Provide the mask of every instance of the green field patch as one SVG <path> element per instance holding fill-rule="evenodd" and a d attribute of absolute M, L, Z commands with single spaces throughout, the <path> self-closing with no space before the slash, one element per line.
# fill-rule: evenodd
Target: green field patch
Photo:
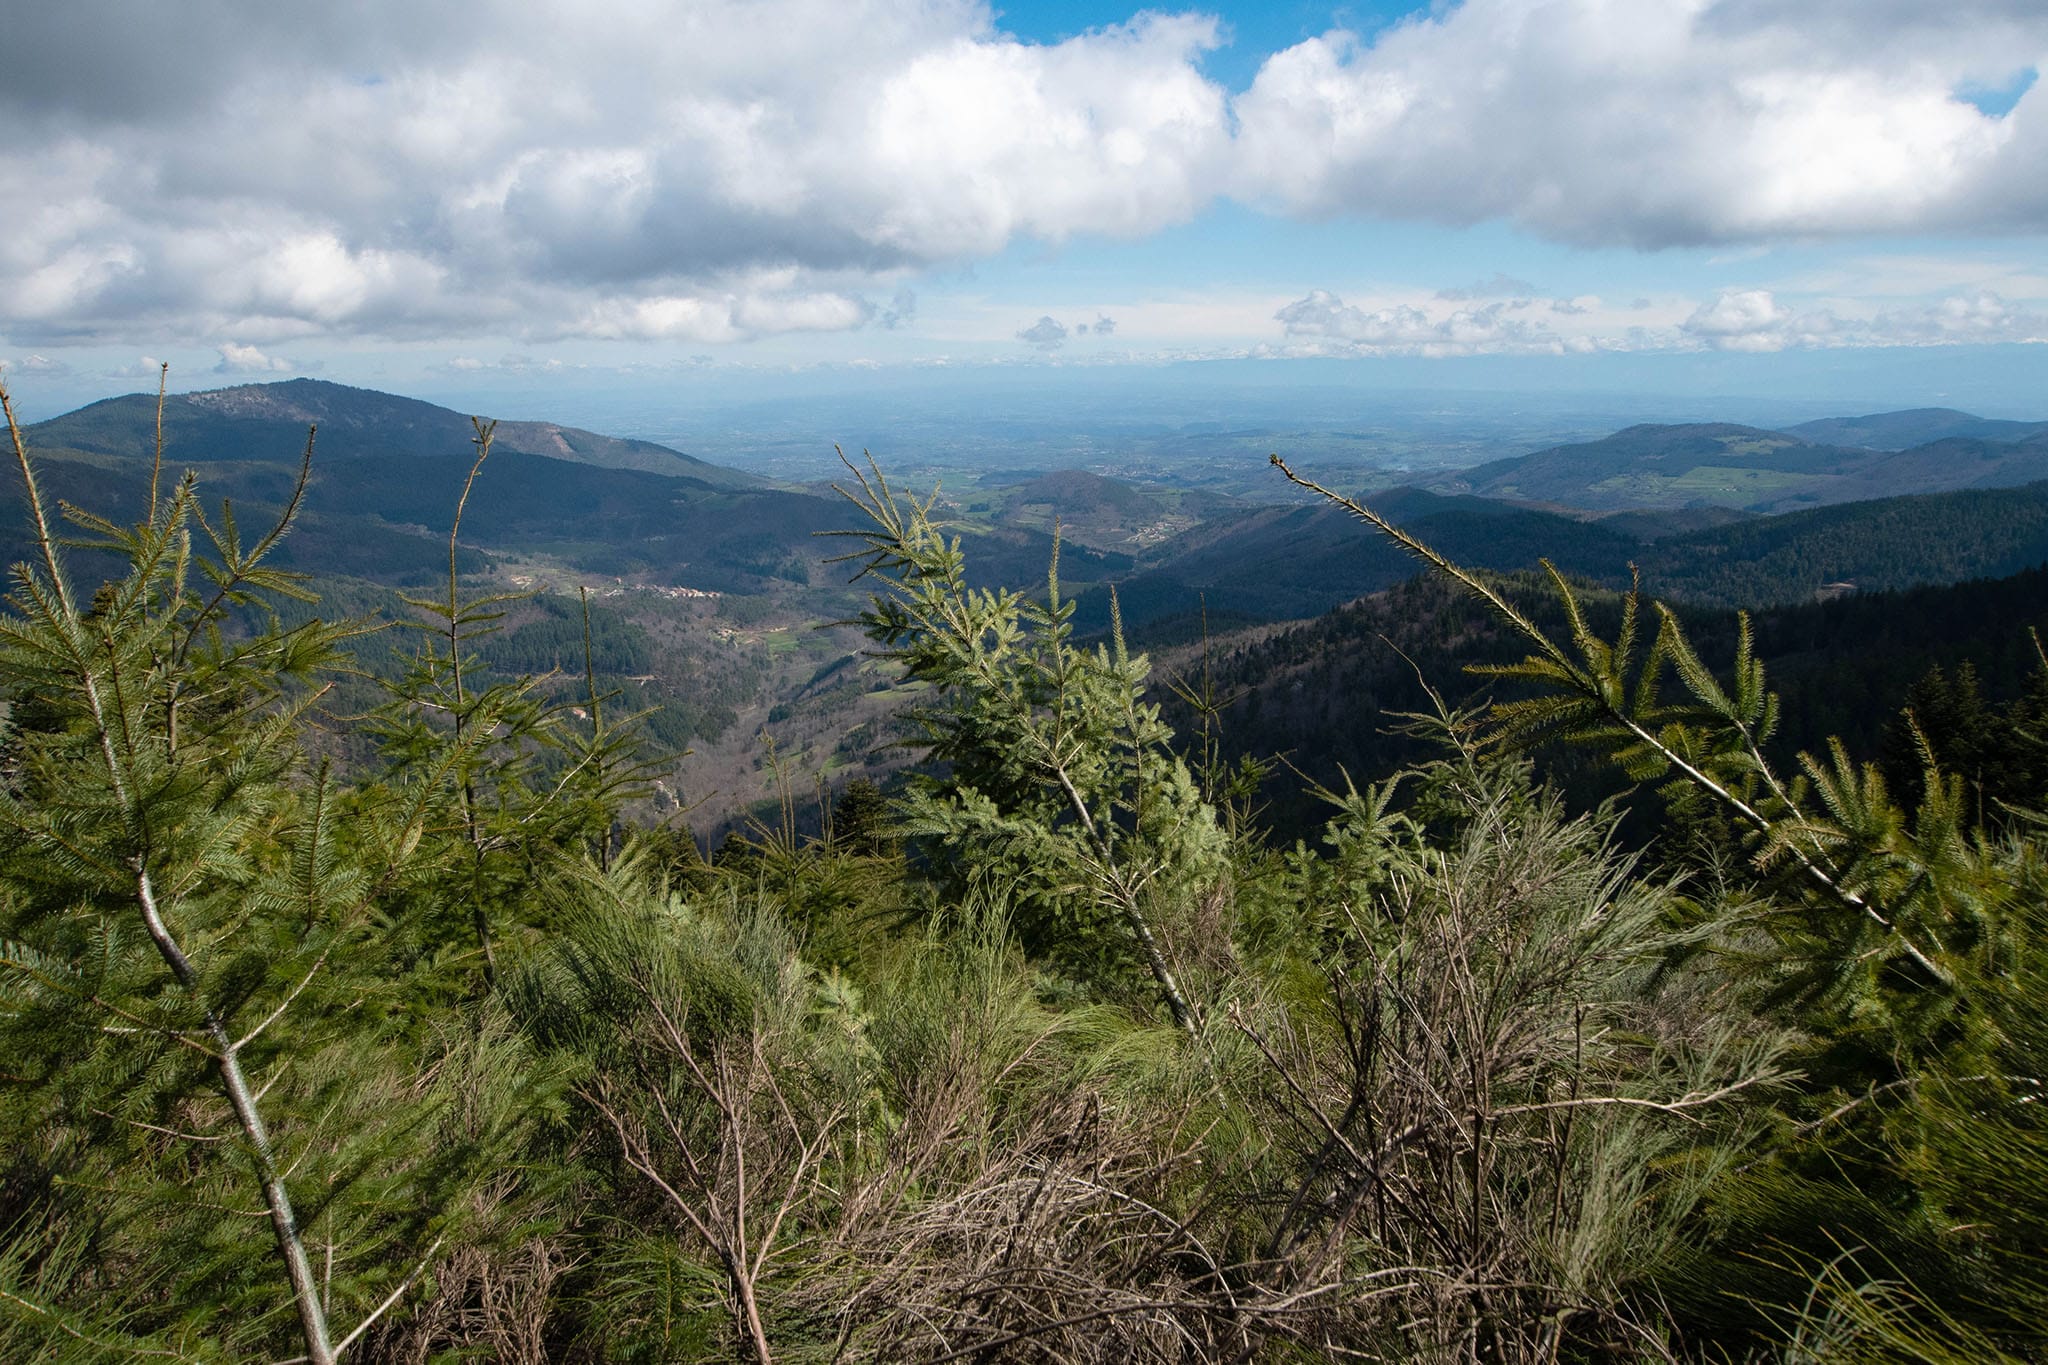
<path fill-rule="evenodd" d="M 1716 492 L 1737 493 L 1747 497 L 1783 491 L 1809 482 L 1811 475 L 1772 470 L 1743 467 L 1697 466 L 1669 481 L 1673 489 L 1696 496 L 1713 496 Z"/>
<path fill-rule="evenodd" d="M 1787 440 L 1763 438 L 1748 438 L 1723 441 L 1723 449 L 1731 456 L 1758 455 L 1768 455 L 1781 450 L 1796 443 Z"/>

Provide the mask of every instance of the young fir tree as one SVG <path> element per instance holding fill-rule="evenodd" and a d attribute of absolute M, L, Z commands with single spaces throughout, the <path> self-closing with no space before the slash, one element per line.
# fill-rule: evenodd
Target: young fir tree
<path fill-rule="evenodd" d="M 0 1289 L 21 1345 L 65 1352 L 277 1355 L 294 1339 L 305 1360 L 334 1362 L 404 1298 L 462 1209 L 459 1194 L 509 1117 L 502 1111 L 458 1134 L 444 1125 L 450 1067 L 409 988 L 380 951 L 392 895 L 414 872 L 420 833 L 415 806 L 355 803 L 307 758 L 300 739 L 351 626 L 316 621 L 285 630 L 264 607 L 267 597 L 304 595 L 297 579 L 268 563 L 303 502 L 313 442 L 287 505 L 263 534 L 246 541 L 231 505 L 209 517 L 190 474 L 164 488 L 160 452 L 143 521 L 129 527 L 67 506 L 75 543 L 126 562 L 126 573 L 87 594 L 75 580 L 3 391 L 37 558 L 18 567 L 0 624 L 0 687 L 13 705 L 0 772 L 0 1019 L 9 1057 L 5 1272 L 24 1277 Z M 524 1086 L 501 1071 L 501 1093 L 511 1102 Z"/>
<path fill-rule="evenodd" d="M 1176 1024 L 1192 1032 L 1200 1023 L 1154 922 L 1159 914 L 1177 915 L 1215 886 L 1226 868 L 1226 836 L 1185 761 L 1174 752 L 1157 706 L 1143 699 L 1150 665 L 1127 649 L 1117 621 L 1106 644 L 1082 649 L 1072 640 L 1073 603 L 1060 595 L 1056 539 L 1043 603 L 1011 590 L 970 588 L 961 547 L 931 517 L 931 501 L 899 500 L 873 462 L 867 472 L 850 465 L 860 491 L 840 490 L 872 523 L 850 534 L 864 547 L 847 556 L 880 585 L 859 623 L 912 680 L 931 685 L 940 701 L 915 713 L 930 757 L 947 766 L 946 776 L 914 785 L 904 805 L 902 831 L 955 858 L 966 879 L 993 878 L 1016 898 L 1018 921 L 1035 945 L 1081 965 L 1134 951 Z"/>

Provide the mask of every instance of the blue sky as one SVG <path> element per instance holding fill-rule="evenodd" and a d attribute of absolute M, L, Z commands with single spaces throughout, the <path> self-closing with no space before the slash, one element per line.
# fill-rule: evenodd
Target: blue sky
<path fill-rule="evenodd" d="M 1268 56 L 1339 27 L 1371 36 L 1416 13 L 1427 14 L 1430 7 L 1398 3 L 1333 5 L 1280 0 L 1271 3 L 1210 8 L 1224 23 L 1229 41 L 1201 57 L 1202 70 L 1231 90 L 1247 88 Z M 1136 7 L 1089 3 L 1038 3 L 995 6 L 994 17 L 1002 29 L 1032 43 L 1052 44 L 1129 21 L 1137 11 Z"/>
<path fill-rule="evenodd" d="M 134 388 L 167 359 L 181 388 L 308 373 L 408 392 L 623 392 L 885 368 L 1150 366 L 1208 360 L 1399 365 L 1462 388 L 1492 360 L 1531 359 L 1560 386 L 1598 387 L 1639 371 L 1627 358 L 1808 357 L 1795 369 L 1890 393 L 1910 351 L 1932 396 L 1971 376 L 1998 375 L 2006 406 L 2027 407 L 2048 351 L 2048 5 L 2022 0 L 1446 0 L 1431 6 L 1281 3 L 1141 11 L 1101 3 L 983 5 L 967 0 L 715 0 L 610 8 L 602 25 L 570 0 L 481 0 L 454 17 L 387 0 L 339 13 L 209 0 L 139 17 L 115 0 L 84 0 L 23 15 L 0 57 L 0 190 L 18 210 L 0 247 L 0 362 L 30 412 Z"/>

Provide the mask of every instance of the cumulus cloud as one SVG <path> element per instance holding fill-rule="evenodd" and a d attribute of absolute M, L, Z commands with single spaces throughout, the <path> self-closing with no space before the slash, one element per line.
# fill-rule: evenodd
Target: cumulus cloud
<path fill-rule="evenodd" d="M 998 31 L 986 6 L 966 0 L 704 0 L 685 9 L 630 7 L 597 24 L 572 0 L 480 0 L 457 19 L 399 0 L 366 0 L 347 14 L 282 13 L 249 0 L 206 0 L 160 16 L 107 0 L 77 0 L 24 11 L 0 51 L 0 111 L 12 134 L 0 156 L 0 195 L 15 207 L 0 253 L 0 324 L 13 334 L 89 341 L 159 321 L 185 335 L 230 333 L 255 344 L 318 333 L 400 336 L 508 333 L 718 341 L 907 319 L 907 308 L 874 309 L 860 295 L 927 266 L 986 256 L 1020 235 L 1053 242 L 1081 233 L 1139 236 L 1193 215 L 1215 195 L 1228 157 L 1227 96 L 1197 65 L 1220 36 L 1213 18 L 1149 14 L 1054 45 L 1025 44 Z"/>
<path fill-rule="evenodd" d="M 1881 311 L 1873 320 L 1870 332 L 1890 344 L 2037 343 L 2048 340 L 2048 311 L 2016 305 L 1987 290 L 1953 297 L 1914 307 Z"/>
<path fill-rule="evenodd" d="M 521 353 L 511 353 L 501 358 L 495 367 L 500 371 L 515 375 L 549 374 L 558 373 L 569 367 L 560 358 L 548 357 L 536 357 Z"/>
<path fill-rule="evenodd" d="M 228 343 L 218 348 L 219 361 L 213 368 L 216 374 L 256 374 L 289 372 L 297 368 L 292 361 L 282 357 L 269 355 L 255 347 Z"/>
<path fill-rule="evenodd" d="M 1063 346 L 1069 335 L 1069 327 L 1049 316 L 1041 316 L 1036 322 L 1016 333 L 1016 338 L 1043 351 L 1050 352 Z"/>
<path fill-rule="evenodd" d="M 1792 342 L 1799 327 L 1798 315 L 1778 302 L 1768 290 L 1734 290 L 1724 292 L 1698 308 L 1681 326 L 1681 331 L 1716 349 L 1759 352 L 1780 350 Z M 1813 329 L 1805 329 L 1811 337 Z"/>
<path fill-rule="evenodd" d="M 2048 219 L 2048 95 L 2029 89 L 2005 117 L 1989 116 L 1964 96 L 1971 84 L 2009 85 L 2012 72 L 2048 56 L 2048 8 L 2029 0 L 1969 0 L 1932 7 L 1917 0 L 1467 0 L 1393 27 L 1371 44 L 1339 31 L 1275 54 L 1236 102 L 1239 189 L 1288 212 L 1377 214 L 1464 223 L 1501 218 L 1575 244 L 1655 246 L 1775 237 L 1996 226 L 2038 230 Z"/>
<path fill-rule="evenodd" d="M 61 377 L 71 374 L 72 368 L 68 363 L 38 354 L 30 354 L 12 362 L 0 361 L 0 370 L 4 370 L 45 377 Z"/>
<path fill-rule="evenodd" d="M 1880 310 L 1867 317 L 1843 317 L 1828 309 L 1801 309 L 1786 305 L 1767 290 L 1727 290 L 1702 305 L 1680 326 L 1682 334 L 1715 349 L 1770 352 L 1795 347 L 1860 346 L 1907 346 L 2032 343 L 2048 340 L 2048 312 L 2020 305 L 1987 291 L 1953 295 L 1928 302 Z"/>
<path fill-rule="evenodd" d="M 707 343 L 730 342 L 767 334 L 844 330 L 860 325 L 872 315 L 871 305 L 852 295 L 834 291 L 806 292 L 787 284 L 764 281 L 753 287 L 695 292 L 657 292 L 642 296 L 605 299 L 589 307 L 575 323 L 561 330 L 596 338 Z"/>
<path fill-rule="evenodd" d="M 436 372 L 461 376 L 472 376 L 489 373 L 520 377 L 558 374 L 583 367 L 570 365 L 557 358 L 538 358 L 527 353 L 507 353 L 495 361 L 468 355 L 458 355 L 430 368 Z"/>

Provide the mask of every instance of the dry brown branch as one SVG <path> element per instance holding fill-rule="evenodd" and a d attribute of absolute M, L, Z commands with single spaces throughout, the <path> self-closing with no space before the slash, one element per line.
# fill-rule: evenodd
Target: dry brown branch
<path fill-rule="evenodd" d="M 707 1040 L 692 1034 L 687 1017 L 646 981 L 635 980 L 647 1021 L 635 1038 L 632 1068 L 622 1073 L 602 1072 L 582 1088 L 583 1096 L 613 1132 L 626 1165 L 645 1179 L 684 1228 L 716 1258 L 727 1280 L 733 1319 L 755 1365 L 772 1365 L 773 1357 L 760 1292 L 787 1244 L 789 1228 L 805 1219 L 819 1192 L 817 1181 L 844 1115 L 836 1106 L 793 1102 L 789 1088 L 796 1080 L 777 1057 L 786 1042 L 760 1017 Z"/>

